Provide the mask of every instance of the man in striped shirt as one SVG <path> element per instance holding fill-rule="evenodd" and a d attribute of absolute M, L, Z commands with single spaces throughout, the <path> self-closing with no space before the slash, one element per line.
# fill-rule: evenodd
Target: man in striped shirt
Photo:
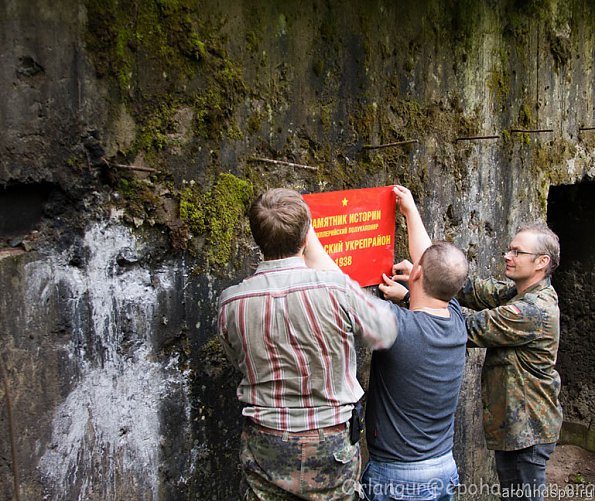
<path fill-rule="evenodd" d="M 312 228 L 309 208 L 297 191 L 273 188 L 259 196 L 251 207 L 249 215 L 252 233 L 264 256 L 254 275 L 223 291 L 219 304 L 218 328 L 227 355 L 243 376 L 237 391 L 238 398 L 244 405 L 245 426 L 242 433 L 240 457 L 246 481 L 245 499 L 277 500 L 290 499 L 353 499 L 361 467 L 359 444 L 350 440 L 348 423 L 355 405 L 365 393 L 356 378 L 355 336 L 360 336 L 374 349 L 389 348 L 396 338 L 397 325 L 389 304 L 367 293 L 342 272 L 323 249 Z"/>

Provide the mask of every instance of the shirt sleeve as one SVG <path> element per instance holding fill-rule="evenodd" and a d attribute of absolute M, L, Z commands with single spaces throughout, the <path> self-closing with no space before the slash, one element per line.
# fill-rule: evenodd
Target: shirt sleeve
<path fill-rule="evenodd" d="M 466 317 L 466 322 L 468 337 L 468 346 L 475 347 L 512 347 L 525 345 L 533 341 L 543 329 L 544 317 L 544 312 L 533 304 L 523 301 L 517 301 L 512 303 L 472 313 Z"/>
<path fill-rule="evenodd" d="M 227 309 L 220 304 L 218 310 L 218 335 L 226 355 L 228 359 L 232 364 L 235 368 L 240 369 L 239 365 L 239 361 L 238 357 L 229 340 L 227 329 L 227 323 L 226 319 Z"/>
<path fill-rule="evenodd" d="M 354 334 L 359 335 L 373 350 L 388 349 L 394 342 L 398 333 L 398 326 L 397 319 L 392 310 L 389 302 L 376 297 L 363 289 L 355 282 L 348 278 L 348 295 L 354 322 Z"/>
<path fill-rule="evenodd" d="M 481 310 L 487 308 L 495 308 L 505 303 L 511 299 L 516 295 L 516 288 L 509 283 L 492 279 L 469 278 L 457 296 L 462 306 L 476 310 Z"/>

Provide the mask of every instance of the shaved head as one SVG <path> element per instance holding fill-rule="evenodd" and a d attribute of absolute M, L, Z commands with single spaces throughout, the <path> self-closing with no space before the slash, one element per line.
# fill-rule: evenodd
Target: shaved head
<path fill-rule="evenodd" d="M 427 248 L 421 258 L 419 263 L 423 271 L 422 287 L 427 294 L 432 297 L 444 301 L 450 301 L 458 292 L 462 287 L 468 276 L 468 263 L 466 258 L 462 251 L 452 244 L 445 241 L 437 241 Z"/>

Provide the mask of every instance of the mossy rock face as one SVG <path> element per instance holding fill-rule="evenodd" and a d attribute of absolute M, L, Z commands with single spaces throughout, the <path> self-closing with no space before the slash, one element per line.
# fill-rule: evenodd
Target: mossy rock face
<path fill-rule="evenodd" d="M 237 235 L 237 230 L 245 219 L 246 211 L 254 195 L 253 186 L 248 182 L 228 173 L 221 173 L 211 190 L 203 193 L 194 182 L 182 190 L 180 194 L 180 218 L 186 225 L 190 233 L 196 236 L 205 236 L 206 242 L 206 260 L 209 265 L 223 267 L 229 264 L 233 255 L 234 239 Z"/>
<path fill-rule="evenodd" d="M 219 36 L 217 26 L 207 23 L 192 0 L 171 1 L 159 0 L 120 2 L 114 1 L 87 0 L 86 4 L 88 17 L 86 43 L 93 60 L 98 76 L 110 78 L 139 128 L 135 141 L 124 154 L 133 157 L 142 152 L 157 165 L 165 160 L 159 153 L 168 148 L 176 147 L 176 113 L 182 108 L 193 108 L 195 135 L 200 138 L 219 140 L 223 137 L 241 138 L 241 133 L 231 118 L 234 109 L 247 92 L 240 67 L 230 59 Z"/>
<path fill-rule="evenodd" d="M 144 1 L 119 2 L 115 0 L 87 0 L 88 37 L 87 43 L 94 60 L 99 76 L 109 75 L 115 78 L 124 98 L 133 97 L 138 90 L 138 63 L 150 65 L 155 74 L 142 76 L 162 80 L 168 80 L 173 87 L 192 77 L 196 71 L 195 63 L 201 61 L 206 55 L 205 44 L 197 32 L 197 26 L 191 14 L 193 2 L 187 1 L 167 2 L 158 0 Z"/>
<path fill-rule="evenodd" d="M 152 183 L 148 181 L 122 177 L 119 182 L 117 189 L 121 197 L 123 207 L 125 208 L 130 216 L 134 218 L 146 219 L 154 216 L 160 203 L 160 199 L 154 191 Z"/>

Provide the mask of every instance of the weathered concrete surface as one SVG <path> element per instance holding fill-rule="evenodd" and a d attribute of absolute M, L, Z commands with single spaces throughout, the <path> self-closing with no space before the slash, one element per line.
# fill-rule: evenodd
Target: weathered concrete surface
<path fill-rule="evenodd" d="M 237 448 L 240 421 L 235 392 L 238 377 L 227 364 L 213 335 L 218 292 L 247 274 L 257 260 L 242 213 L 251 195 L 266 186 L 287 186 L 306 191 L 355 188 L 400 182 L 412 187 L 432 236 L 451 239 L 468 253 L 473 269 L 483 275 L 500 271 L 499 254 L 521 221 L 546 218 L 549 187 L 595 178 L 595 138 L 579 128 L 594 126 L 594 5 L 588 0 L 533 2 L 247 2 L 133 1 L 128 3 L 66 0 L 60 2 L 0 0 L 0 183 L 22 186 L 32 201 L 42 185 L 48 189 L 34 231 L 13 229 L 1 235 L 0 358 L 7 376 L 0 388 L 0 494 L 10 499 L 16 482 L 24 499 L 235 499 L 238 485 Z M 478 384 L 483 352 L 471 350 L 457 418 L 456 455 L 465 484 L 494 480 L 491 457 L 483 446 Z M 253 157 L 269 157 L 317 167 L 317 171 L 252 162 Z M 386 143 L 417 138 L 416 145 L 366 151 L 361 145 Z M 398 221 L 396 250 L 398 258 L 405 256 L 404 226 Z M 498 139 L 467 141 L 461 137 L 499 135 Z M 520 134 L 513 129 L 553 129 L 549 132 Z M 151 171 L 118 168 L 131 164 Z"/>

